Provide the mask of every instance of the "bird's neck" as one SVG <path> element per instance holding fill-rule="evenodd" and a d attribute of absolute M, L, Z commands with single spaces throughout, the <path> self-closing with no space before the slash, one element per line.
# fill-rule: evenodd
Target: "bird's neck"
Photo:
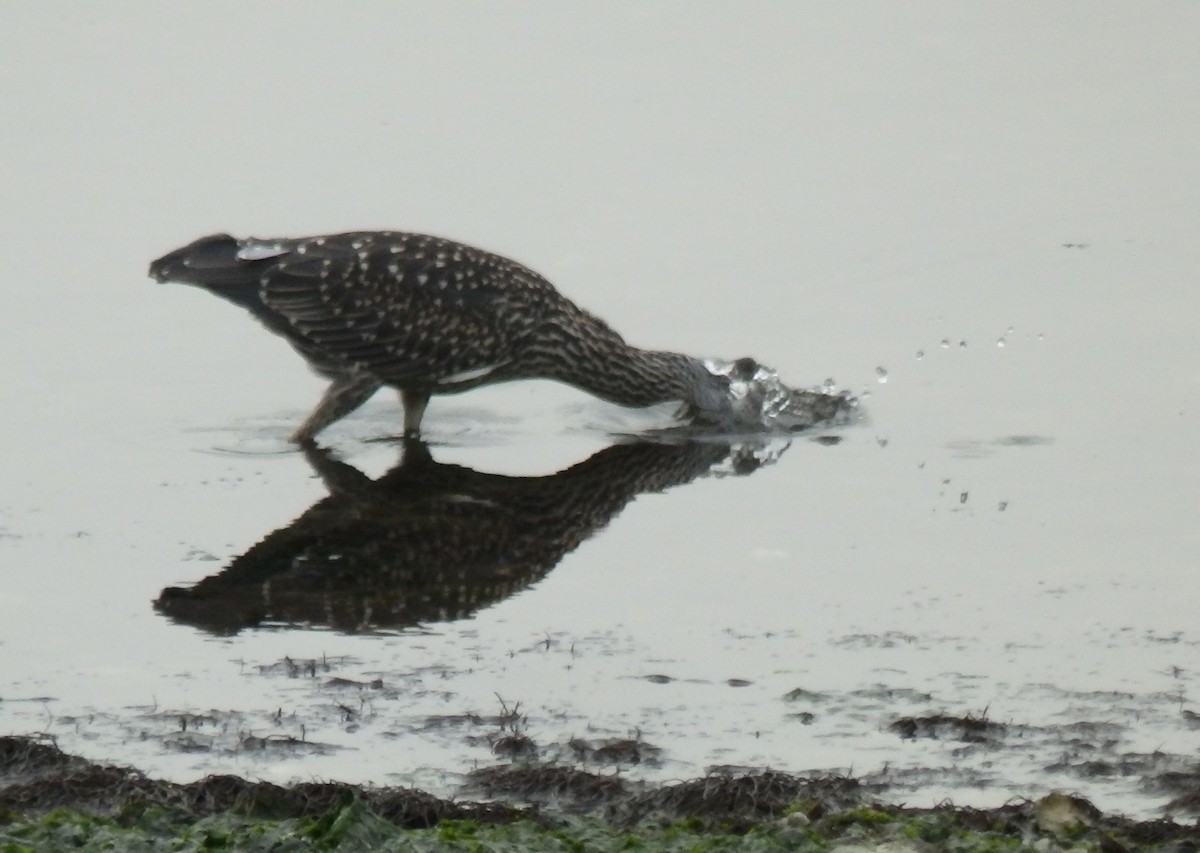
<path fill-rule="evenodd" d="M 673 401 L 690 402 L 693 397 L 698 360 L 675 352 L 645 350 L 629 345 L 605 323 L 582 312 L 587 320 L 576 318 L 569 325 L 570 333 L 559 337 L 556 333 L 546 349 L 554 353 L 546 373 L 548 377 L 576 386 L 598 397 L 623 406 L 642 407 Z"/>
<path fill-rule="evenodd" d="M 567 381 L 598 397 L 620 405 L 631 407 L 644 407 L 672 401 L 690 402 L 692 398 L 692 382 L 694 358 L 674 352 L 644 350 L 627 345 L 619 357 L 606 352 L 602 361 L 595 362 L 603 368 L 579 373 Z"/>

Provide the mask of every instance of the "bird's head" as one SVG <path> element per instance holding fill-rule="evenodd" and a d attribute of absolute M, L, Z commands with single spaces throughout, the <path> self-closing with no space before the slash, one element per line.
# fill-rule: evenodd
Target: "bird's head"
<path fill-rule="evenodd" d="M 802 429 L 834 418 L 846 412 L 857 402 L 845 393 L 833 393 L 832 389 L 798 390 L 785 385 L 774 370 L 748 356 L 732 361 L 708 359 L 695 361 L 694 394 L 683 412 L 697 423 L 731 431 L 788 430 Z"/>

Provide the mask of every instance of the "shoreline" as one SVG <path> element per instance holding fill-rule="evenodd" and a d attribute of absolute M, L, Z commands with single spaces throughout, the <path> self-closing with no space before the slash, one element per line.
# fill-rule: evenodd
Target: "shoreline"
<path fill-rule="evenodd" d="M 1086 800 L 1059 792 L 986 810 L 946 804 L 918 809 L 882 802 L 878 791 L 850 776 L 805 776 L 765 770 L 716 774 L 672 784 L 633 783 L 614 773 L 598 774 L 566 765 L 516 761 L 471 771 L 465 798 L 442 799 L 415 788 L 373 787 L 330 782 L 305 782 L 284 786 L 222 774 L 183 784 L 152 779 L 131 768 L 100 764 L 67 754 L 38 738 L 0 736 L 0 849 L 174 849 L 185 843 L 230 850 L 357 849 L 365 843 L 373 849 L 620 849 L 631 845 L 649 849 L 716 849 L 873 851 L 978 850 L 1185 851 L 1200 846 L 1200 823 L 1183 824 L 1167 819 L 1140 821 L 1103 813 Z M 1200 797 L 1180 798 L 1178 812 L 1196 815 Z"/>

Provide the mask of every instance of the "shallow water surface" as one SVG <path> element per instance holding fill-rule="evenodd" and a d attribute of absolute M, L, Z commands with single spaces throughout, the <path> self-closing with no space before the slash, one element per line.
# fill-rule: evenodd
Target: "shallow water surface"
<path fill-rule="evenodd" d="M 219 3 L 183 14 L 135 4 L 103 20 L 68 19 L 27 5 L 0 39 L 24 81 L 0 95 L 12 185 L 0 205 L 9 247 L 1 283 L 5 412 L 0 509 L 0 732 L 52 735 L 65 750 L 184 780 L 210 773 L 419 785 L 444 793 L 527 737 L 542 756 L 657 779 L 690 777 L 718 765 L 854 772 L 908 802 L 996 803 L 1061 787 L 1134 815 L 1155 815 L 1174 795 L 1162 774 L 1197 770 L 1197 462 L 1197 162 L 1181 139 L 1195 139 L 1200 71 L 1191 56 L 1200 26 L 1192 6 L 1172 3 L 1149 15 L 1103 4 L 1084 18 L 1047 6 L 1036 23 L 1014 10 L 927 3 L 911 18 L 845 5 L 747 16 L 654 4 L 617 12 L 598 4 L 552 19 L 524 6 L 486 21 L 481 10 L 422 7 L 398 57 L 390 5 L 285 20 Z M 151 257 L 218 228 L 269 237 L 378 226 L 436 231 L 518 257 L 637 343 L 729 358 L 752 353 L 799 387 L 833 379 L 864 399 L 855 422 L 753 445 L 667 443 L 654 437 L 669 412 L 624 412 L 552 383 L 521 383 L 432 401 L 424 449 L 394 441 L 399 406 L 385 394 L 321 436 L 326 453 L 307 456 L 285 442 L 321 389 L 287 347 L 230 306 L 189 288 L 156 286 L 144 276 Z M 302 60 L 334 34 L 362 41 L 353 63 L 317 69 Z M 329 570 L 353 581 L 338 594 L 312 591 Z M 370 576 L 372 559 L 392 567 L 394 582 Z M 422 486 L 401 466 L 425 457 Z M 452 43 L 460 63 L 448 68 L 436 46 Z"/>

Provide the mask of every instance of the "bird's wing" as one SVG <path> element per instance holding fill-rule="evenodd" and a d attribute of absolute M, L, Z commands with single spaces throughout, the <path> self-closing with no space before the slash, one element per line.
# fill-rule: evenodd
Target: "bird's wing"
<path fill-rule="evenodd" d="M 445 240 L 405 234 L 351 234 L 300 241 L 247 243 L 244 251 L 260 254 L 277 250 L 276 262 L 260 277 L 263 303 L 286 318 L 303 337 L 321 350 L 369 371 L 391 384 L 457 382 L 459 377 L 476 378 L 507 366 L 518 356 L 524 340 L 537 328 L 557 294 L 546 280 L 516 262 Z"/>

